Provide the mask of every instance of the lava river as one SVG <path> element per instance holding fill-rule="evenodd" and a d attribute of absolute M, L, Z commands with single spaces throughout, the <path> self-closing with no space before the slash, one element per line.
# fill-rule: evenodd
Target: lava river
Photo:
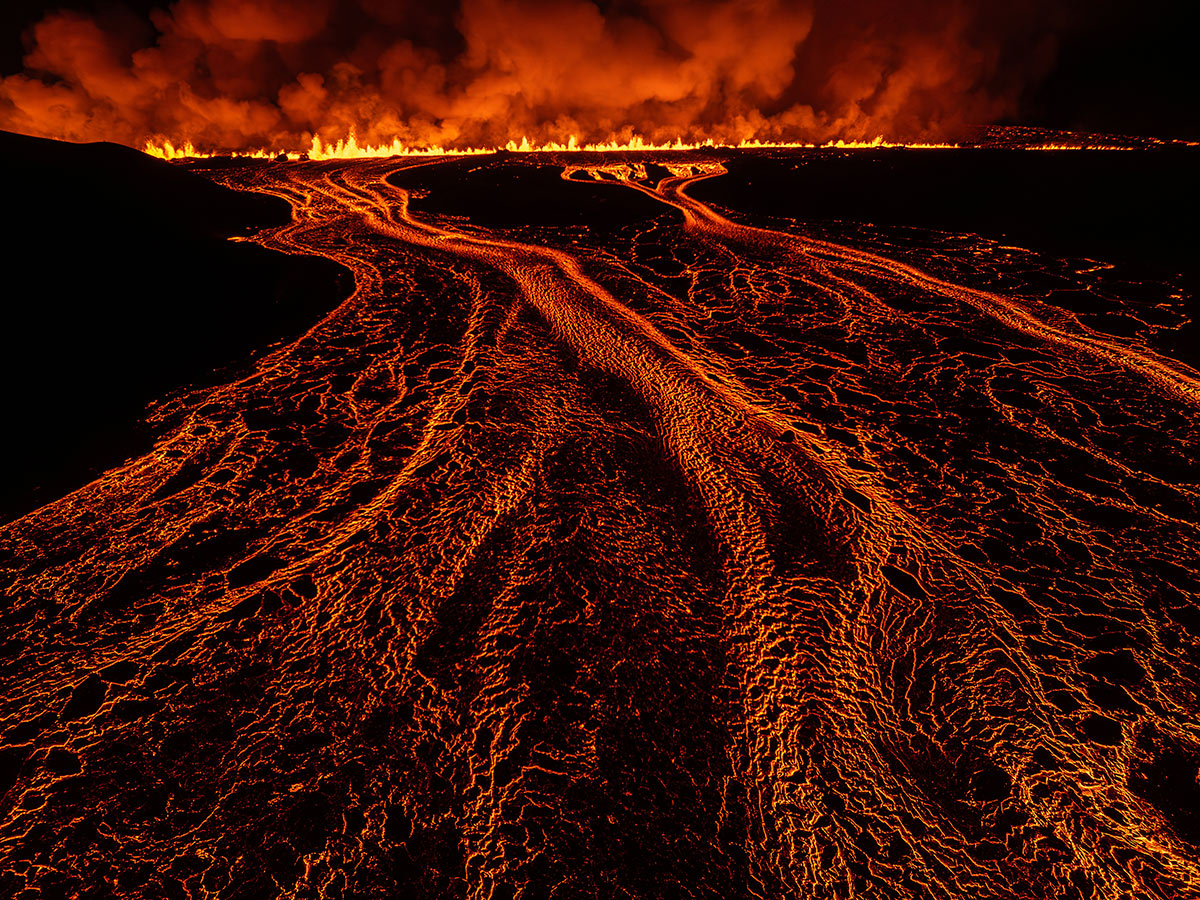
<path fill-rule="evenodd" d="M 179 391 L 153 407 L 154 449 L 0 530 L 8 629 L 0 671 L 3 760 L 14 774 L 0 810 L 1 890 L 10 896 L 567 898 L 572 897 L 1172 898 L 1200 896 L 1200 466 L 1200 375 L 1156 346 L 1156 331 L 1170 330 L 1169 286 L 1122 283 L 1104 265 L 1051 259 L 972 236 L 771 219 L 703 203 L 704 183 L 730 175 L 715 154 L 282 163 L 212 170 L 215 180 L 288 200 L 293 223 L 253 236 L 267 248 L 327 256 L 354 271 L 356 293 L 313 327 L 221 386 Z M 453 165 L 486 205 L 488 180 L 518 169 L 553 173 L 556 203 L 611 202 L 638 214 L 601 225 L 487 224 L 438 204 L 438 173 Z M 1106 331 L 1114 310 L 1135 333 Z"/>

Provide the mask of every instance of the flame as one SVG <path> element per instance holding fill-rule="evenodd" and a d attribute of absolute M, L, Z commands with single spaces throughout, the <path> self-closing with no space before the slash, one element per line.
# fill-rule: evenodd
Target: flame
<path fill-rule="evenodd" d="M 894 142 L 886 140 L 881 136 L 877 136 L 873 141 L 846 141 L 841 139 L 820 145 L 821 149 L 865 149 L 888 148 L 926 149 L 959 149 L 961 145 L 953 143 L 924 143 Z"/>
<path fill-rule="evenodd" d="M 637 134 L 623 140 L 614 137 L 602 142 L 582 143 L 572 134 L 565 143 L 554 141 L 537 143 L 524 136 L 519 142 L 511 140 L 502 146 L 460 147 L 408 144 L 397 138 L 388 143 L 374 144 L 360 143 L 352 130 L 347 137 L 328 144 L 315 134 L 306 151 L 259 148 L 254 150 L 210 151 L 198 149 L 190 140 L 179 144 L 169 139 L 147 140 L 141 149 L 147 154 L 163 160 L 199 159 L 218 157 L 270 160 L 297 160 L 305 158 L 318 161 L 404 157 L 432 157 L 481 155 L 503 151 L 521 153 L 689 151 L 708 149 L 790 149 L 857 150 L 896 149 L 932 150 L 995 146 L 990 140 L 965 144 L 891 141 L 880 135 L 869 141 L 837 139 L 822 143 L 793 142 L 746 139 L 736 142 L 724 142 L 712 139 L 690 143 L 680 138 L 667 142 L 650 141 Z M 1138 149 L 1130 145 L 1082 142 L 1050 142 L 1008 145 L 1007 149 L 1050 151 L 1121 151 Z M 1146 146 L 1163 145 L 1162 141 L 1143 141 Z"/>
<path fill-rule="evenodd" d="M 1071 150 L 1092 150 L 1117 151 L 1132 150 L 1137 148 L 1129 146 L 1106 145 L 1063 144 L 1053 143 L 1048 144 L 1034 145 L 1021 148 L 1028 150 L 1052 151 Z"/>
<path fill-rule="evenodd" d="M 280 151 L 269 151 L 265 149 L 250 151 L 235 151 L 227 153 L 208 152 L 197 149 L 191 141 L 186 141 L 177 147 L 171 140 L 165 140 L 157 144 L 148 139 L 142 147 L 143 152 L 159 159 L 168 160 L 212 158 L 219 156 L 231 156 L 241 158 L 266 159 L 277 159 L 282 156 L 292 161 L 302 159 L 302 154 L 296 152 Z"/>
<path fill-rule="evenodd" d="M 580 143 L 576 136 L 571 135 L 566 143 L 556 142 L 534 143 L 524 136 L 520 142 L 510 140 L 502 147 L 474 147 L 414 146 L 395 139 L 389 143 L 375 145 L 359 143 L 356 134 L 352 132 L 345 138 L 329 144 L 315 134 L 307 151 L 259 149 L 248 151 L 207 151 L 198 149 L 190 140 L 177 144 L 169 139 L 147 140 L 141 149 L 147 154 L 163 160 L 198 159 L 219 157 L 272 160 L 283 158 L 294 161 L 304 158 L 320 161 L 376 158 L 480 155 L 504 151 L 520 153 L 684 151 L 706 149 L 829 149 L 843 150 L 893 148 L 924 149 L 957 149 L 962 145 L 950 143 L 910 143 L 887 141 L 881 135 L 870 141 L 848 141 L 841 139 L 821 144 L 744 139 L 733 144 L 710 139 L 700 142 L 685 142 L 681 137 L 671 142 L 652 142 L 636 134 L 626 140 L 613 139 L 596 143 Z"/>

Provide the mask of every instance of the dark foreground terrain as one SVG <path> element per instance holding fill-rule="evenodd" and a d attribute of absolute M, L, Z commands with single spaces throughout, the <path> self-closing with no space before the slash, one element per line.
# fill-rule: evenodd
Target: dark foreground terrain
<path fill-rule="evenodd" d="M 580 154 L 215 167 L 205 173 L 219 184 L 288 202 L 294 217 L 253 235 L 264 249 L 321 256 L 354 272 L 356 293 L 297 338 L 153 407 L 154 447 L 0 530 L 0 589 L 6 597 L 0 671 L 0 894 L 27 897 L 574 897 L 1175 898 L 1200 896 L 1200 524 L 1200 377 L 1189 364 L 1189 243 L 1153 240 L 1125 219 L 1143 206 L 1150 224 L 1195 187 L 1184 152 L 1088 156 L 1077 177 L 1046 153 L 719 153 L 623 157 Z M 994 215 L 952 192 L 954 178 L 997 207 Z M 1071 178 L 1108 178 L 1101 202 Z M 1086 245 L 1089 227 L 1111 244 L 1100 262 Z M 1150 181 L 1176 190 L 1156 205 L 1145 193 Z"/>
<path fill-rule="evenodd" d="M 350 293 L 350 273 L 322 258 L 284 255 L 225 239 L 290 221 L 289 205 L 277 198 L 232 191 L 133 150 L 113 144 L 72 145 L 0 132 L 0 160 L 5 216 L 3 327 L 0 331 L 0 383 L 5 384 L 5 436 L 0 451 L 0 522 L 28 511 L 78 487 L 150 443 L 148 434 L 136 427 L 146 404 L 180 385 L 214 381 L 216 368 L 236 368 L 274 341 L 298 333 Z"/>

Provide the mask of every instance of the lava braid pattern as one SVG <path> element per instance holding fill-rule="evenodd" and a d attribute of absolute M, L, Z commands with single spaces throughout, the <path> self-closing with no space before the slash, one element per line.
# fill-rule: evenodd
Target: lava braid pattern
<path fill-rule="evenodd" d="M 651 171 L 644 162 L 562 163 L 562 192 L 601 182 L 663 204 L 657 215 L 613 229 L 483 228 L 457 217 L 413 212 L 426 159 L 261 165 L 211 172 L 227 185 L 286 198 L 294 222 L 254 236 L 266 248 L 330 257 L 354 271 L 357 291 L 338 309 L 225 385 L 175 393 L 154 408 L 155 449 L 3 529 L 1 586 L 16 616 L 0 669 L 4 757 L 13 774 L 0 815 L 0 856 L 9 886 L 55 896 L 108 888 L 125 896 L 730 897 L 1200 897 L 1200 831 L 1188 806 L 1200 753 L 1200 618 L 1197 613 L 1197 374 L 1140 338 L 1117 338 L 1055 304 L 1056 290 L 1112 294 L 1104 268 L 1073 267 L 970 237 L 752 222 L 693 198 L 724 166 L 690 155 Z"/>

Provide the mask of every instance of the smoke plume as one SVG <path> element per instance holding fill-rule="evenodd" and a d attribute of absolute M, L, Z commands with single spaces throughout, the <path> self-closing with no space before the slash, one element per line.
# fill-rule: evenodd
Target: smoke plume
<path fill-rule="evenodd" d="M 142 22 L 129 15 L 100 19 L 69 11 L 52 12 L 29 29 L 24 71 L 0 80 L 0 128 L 72 141 L 109 140 L 135 145 L 163 138 L 213 149 L 304 148 L 315 134 L 329 142 L 355 132 L 361 142 L 491 147 L 527 137 L 532 142 L 622 140 L 636 134 L 655 141 L 704 140 L 942 139 L 1015 113 L 1022 90 L 1045 73 L 1053 57 L 1057 21 L 1046 5 L 1027 0 L 1002 5 L 960 0 L 621 0 L 466 0 L 443 6 L 408 0 L 180 0 Z"/>

